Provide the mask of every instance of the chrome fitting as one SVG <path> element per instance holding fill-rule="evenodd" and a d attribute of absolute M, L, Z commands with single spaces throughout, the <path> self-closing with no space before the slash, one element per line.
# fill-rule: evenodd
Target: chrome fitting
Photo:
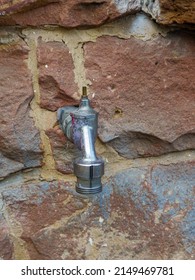
<path fill-rule="evenodd" d="M 57 115 L 58 121 L 62 130 L 69 140 L 75 144 L 78 149 L 82 151 L 82 157 L 74 159 L 74 173 L 77 177 L 76 190 L 78 193 L 85 194 L 93 194 L 98 193 L 102 191 L 102 187 L 101 178 L 104 173 L 104 161 L 96 156 L 95 146 L 95 142 L 97 137 L 98 119 L 98 113 L 91 108 L 89 100 L 87 96 L 86 87 L 83 87 L 83 93 L 80 104 L 79 108 L 72 106 L 66 106 L 58 109 Z"/>

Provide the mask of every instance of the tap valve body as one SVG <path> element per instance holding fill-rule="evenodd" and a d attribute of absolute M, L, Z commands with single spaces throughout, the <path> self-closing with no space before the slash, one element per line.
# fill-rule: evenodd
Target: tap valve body
<path fill-rule="evenodd" d="M 79 108 L 72 106 L 66 106 L 58 109 L 58 119 L 60 126 L 67 138 L 75 144 L 78 149 L 82 151 L 82 157 L 76 158 L 73 163 L 74 169 L 74 173 L 77 177 L 76 190 L 78 193 L 85 194 L 93 194 L 98 193 L 102 191 L 101 177 L 103 176 L 104 172 L 104 161 L 100 158 L 96 156 L 95 146 L 95 142 L 97 137 L 98 119 L 98 113 L 91 108 L 89 100 L 86 93 L 86 86 L 83 89 L 83 94 L 81 99 Z"/>

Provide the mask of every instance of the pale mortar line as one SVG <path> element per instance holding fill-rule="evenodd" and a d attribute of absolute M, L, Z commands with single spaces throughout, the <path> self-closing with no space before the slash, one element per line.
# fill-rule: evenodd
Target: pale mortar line
<path fill-rule="evenodd" d="M 133 168 L 138 168 L 147 167 L 155 165 L 164 165 L 164 166 L 172 164 L 177 164 L 183 162 L 187 162 L 194 161 L 195 163 L 195 150 L 188 150 L 184 151 L 178 151 L 166 154 L 160 156 L 143 158 L 129 159 L 122 158 L 122 160 L 120 159 L 114 163 L 110 162 L 109 163 L 106 167 L 106 173 L 103 178 L 103 182 L 106 183 L 109 178 L 122 171 Z"/>
<path fill-rule="evenodd" d="M 178 151 L 166 154 L 160 156 L 144 158 L 128 159 L 120 157 L 113 162 L 106 163 L 106 159 L 104 156 L 104 151 L 101 155 L 104 159 L 106 164 L 105 169 L 106 170 L 105 174 L 102 178 L 104 185 L 108 181 L 110 177 L 114 176 L 118 173 L 127 169 L 136 168 L 146 167 L 154 165 L 167 165 L 180 163 L 182 162 L 195 161 L 195 150 L 188 150 L 186 151 Z M 0 190 L 1 192 L 14 185 L 18 185 L 29 181 L 28 177 L 32 179 L 30 180 L 31 185 L 33 182 L 37 183 L 43 180 L 52 181 L 59 180 L 65 182 L 63 183 L 70 182 L 72 185 L 73 190 L 74 188 L 74 184 L 76 179 L 74 175 L 68 174 L 63 174 L 58 172 L 48 171 L 47 170 L 46 175 L 39 179 L 31 177 L 31 175 L 34 172 L 29 170 L 27 178 L 21 177 L 22 171 L 20 171 L 15 174 L 12 174 L 10 179 L 3 180 L 0 184 Z M 41 168 L 36 168 L 36 170 L 41 172 Z"/>
<path fill-rule="evenodd" d="M 42 146 L 44 153 L 43 161 L 44 165 L 43 166 L 43 170 L 47 169 L 51 170 L 55 170 L 55 164 L 51 147 L 49 139 L 45 133 L 45 129 L 44 125 L 46 120 L 44 117 L 44 111 L 40 107 L 39 105 L 40 101 L 40 93 L 38 77 L 37 59 L 36 50 L 36 43 L 37 42 L 32 39 L 26 39 L 27 43 L 30 49 L 28 62 L 28 66 L 32 74 L 32 80 L 33 84 L 34 96 L 33 100 L 31 102 L 32 116 L 34 119 L 36 127 L 39 129 L 42 142 Z M 50 112 L 49 113 L 45 115 L 53 115 L 50 119 L 51 121 L 51 125 L 53 124 L 54 126 L 54 120 L 52 124 L 52 119 L 54 115 L 54 114 Z"/>
<path fill-rule="evenodd" d="M 55 167 L 55 162 L 53 157 L 53 153 L 51 147 L 50 141 L 48 137 L 44 131 L 53 127 L 56 121 L 56 113 L 40 108 L 39 104 L 40 102 L 40 93 L 38 77 L 37 58 L 36 49 L 37 45 L 35 40 L 29 36 L 27 43 L 30 49 L 29 55 L 28 66 L 31 71 L 33 79 L 34 98 L 31 102 L 32 116 L 34 118 L 36 127 L 39 129 L 42 142 L 43 152 L 44 150 L 43 166 L 41 170 L 40 168 L 41 174 L 41 179 L 50 181 L 55 180 L 61 180 L 65 182 L 70 181 L 74 181 L 74 177 L 71 175 L 64 175 L 57 171 Z"/>
<path fill-rule="evenodd" d="M 72 174 L 63 174 L 55 170 L 44 170 L 40 167 L 35 167 L 37 168 L 32 168 L 31 170 L 25 171 L 24 170 L 18 171 L 9 175 L 10 176 L 4 179 L 5 180 L 0 181 L 0 193 L 10 187 L 12 188 L 14 186 L 19 186 L 23 184 L 37 184 L 41 182 L 42 181 L 46 181 L 50 182 L 55 181 L 61 181 L 65 183 L 69 182 L 72 184 L 76 180 L 74 175 Z M 41 178 L 40 176 L 41 173 Z"/>
<path fill-rule="evenodd" d="M 170 30 L 170 28 L 160 26 L 152 21 L 148 16 L 142 14 L 138 14 L 128 18 L 128 21 L 124 18 L 111 23 L 106 24 L 99 27 L 88 29 L 83 29 L 79 30 L 77 29 L 69 30 L 59 27 L 49 29 L 40 29 L 30 28 L 23 30 L 23 34 L 36 40 L 41 37 L 43 41 L 47 42 L 49 41 L 64 42 L 69 49 L 69 51 L 72 55 L 74 66 L 75 81 L 78 86 L 79 96 L 77 94 L 73 95 L 73 96 L 77 101 L 80 97 L 83 84 L 84 85 L 90 85 L 91 81 L 86 79 L 86 74 L 84 64 L 84 60 L 83 45 L 88 42 L 95 42 L 99 37 L 106 36 L 117 37 L 123 39 L 128 39 L 134 37 L 144 41 L 152 39 L 160 34 L 164 37 Z"/>
<path fill-rule="evenodd" d="M 81 95 L 82 87 L 84 85 L 86 85 L 90 83 L 90 82 L 86 80 L 84 64 L 84 59 L 82 46 L 83 42 L 88 41 L 95 40 L 90 36 L 88 36 L 86 32 L 81 34 L 80 35 L 80 31 L 74 30 L 65 30 L 61 28 L 58 28 L 54 30 L 45 30 L 31 29 L 23 30 L 23 33 L 27 38 L 30 37 L 37 41 L 40 36 L 44 42 L 51 42 L 49 41 L 61 42 L 65 44 L 67 46 L 72 57 L 74 66 L 75 82 L 78 86 L 79 96 L 76 92 L 73 96 L 76 100 L 79 100 Z"/>

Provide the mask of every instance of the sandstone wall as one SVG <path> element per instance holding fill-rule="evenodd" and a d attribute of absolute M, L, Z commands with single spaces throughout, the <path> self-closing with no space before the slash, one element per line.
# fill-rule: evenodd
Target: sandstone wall
<path fill-rule="evenodd" d="M 0 194 L 0 259 L 195 259 L 195 206 L 194 202 L 195 178 L 195 68 L 194 5 L 193 1 L 122 1 L 31 1 L 1 1 L 0 10 Z M 81 196 L 74 191 L 75 179 L 72 168 L 72 161 L 77 152 L 73 144 L 66 139 L 56 122 L 56 112 L 58 108 L 67 105 L 78 105 L 83 85 L 87 85 L 92 105 L 99 113 L 99 128 L 96 148 L 98 153 L 106 161 L 103 193 L 90 197 Z"/>

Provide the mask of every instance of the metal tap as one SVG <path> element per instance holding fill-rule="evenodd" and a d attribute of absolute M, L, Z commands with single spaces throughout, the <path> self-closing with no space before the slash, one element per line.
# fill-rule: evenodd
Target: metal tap
<path fill-rule="evenodd" d="M 58 109 L 57 114 L 58 121 L 62 130 L 69 140 L 75 144 L 78 149 L 82 151 L 82 157 L 76 158 L 73 163 L 74 169 L 74 173 L 77 177 L 76 190 L 78 193 L 85 194 L 93 194 L 98 193 L 102 191 L 102 187 L 101 178 L 104 173 L 104 162 L 101 158 L 97 157 L 95 149 L 95 142 L 97 137 L 98 121 L 98 113 L 90 107 L 90 102 L 87 96 L 87 88 L 83 87 L 82 91 L 82 95 L 79 108 L 72 106 L 66 106 Z"/>

